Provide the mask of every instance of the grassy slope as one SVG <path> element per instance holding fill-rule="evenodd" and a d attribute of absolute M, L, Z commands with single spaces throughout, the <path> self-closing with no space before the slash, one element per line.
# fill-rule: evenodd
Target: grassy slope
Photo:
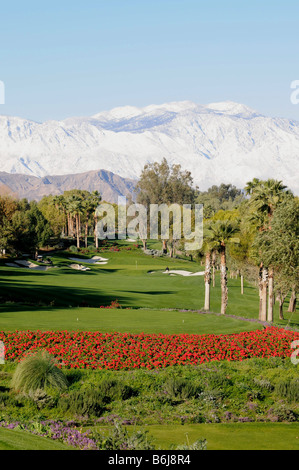
<path fill-rule="evenodd" d="M 25 431 L 17 430 L 12 430 L 0 428 L 0 450 L 72 450 L 74 449 L 62 443 L 51 440 L 50 439 L 33 435 Z"/>

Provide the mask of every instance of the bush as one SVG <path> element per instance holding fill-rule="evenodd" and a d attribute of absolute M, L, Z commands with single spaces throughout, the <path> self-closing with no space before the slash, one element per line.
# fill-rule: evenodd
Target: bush
<path fill-rule="evenodd" d="M 77 246 L 73 245 L 72 244 L 69 248 L 69 251 L 73 253 L 78 253 L 78 249 Z"/>
<path fill-rule="evenodd" d="M 115 380 L 107 379 L 102 381 L 99 385 L 98 392 L 102 396 L 103 402 L 108 403 L 115 400 L 126 400 L 135 394 L 133 389 L 129 386 Z"/>
<path fill-rule="evenodd" d="M 254 383 L 262 389 L 269 390 L 267 391 L 271 391 L 275 388 L 274 387 L 269 380 L 265 379 L 262 379 L 254 378 Z"/>
<path fill-rule="evenodd" d="M 66 396 L 61 397 L 58 402 L 58 407 L 63 411 L 69 411 L 72 415 L 89 416 L 100 416 L 103 412 L 105 410 L 105 406 L 103 401 L 102 396 L 98 391 L 94 390 L 87 390 L 83 391 L 75 391 Z"/>
<path fill-rule="evenodd" d="M 51 408 L 55 407 L 57 400 L 49 395 L 43 390 L 37 389 L 39 390 L 31 391 L 28 393 L 28 397 L 34 402 L 38 409 L 42 409 L 46 407 Z"/>
<path fill-rule="evenodd" d="M 299 400 L 299 379 L 294 379 L 292 380 L 288 380 L 282 381 L 277 384 L 275 388 L 275 392 L 281 397 L 286 399 L 287 401 L 292 402 L 298 402 Z"/>
<path fill-rule="evenodd" d="M 291 408 L 287 406 L 277 404 L 268 410 L 268 419 L 270 419 L 270 421 L 287 422 L 296 422 L 298 419 L 298 414 Z"/>
<path fill-rule="evenodd" d="M 27 357 L 19 363 L 12 377 L 12 388 L 16 391 L 27 394 L 33 391 L 51 388 L 55 390 L 65 390 L 68 385 L 67 380 L 63 372 L 58 367 L 53 357 L 46 351 L 40 351 Z"/>
<path fill-rule="evenodd" d="M 165 390 L 171 398 L 176 399 L 183 399 L 183 400 L 199 396 L 202 391 L 200 387 L 193 384 L 186 380 L 178 378 L 170 378 L 165 384 Z"/>
<path fill-rule="evenodd" d="M 177 450 L 206 450 L 207 448 L 207 442 L 205 439 L 201 440 L 198 440 L 191 444 L 190 444 L 188 439 L 187 438 L 187 443 L 183 445 L 177 447 Z"/>
<path fill-rule="evenodd" d="M 126 428 L 124 428 L 119 422 L 115 422 L 113 427 L 108 436 L 102 435 L 101 434 L 97 436 L 97 442 L 101 450 L 154 450 L 155 448 L 153 444 L 152 439 L 148 437 L 148 431 L 142 430 L 142 429 L 129 434 Z"/>
<path fill-rule="evenodd" d="M 219 372 L 215 372 L 210 374 L 207 378 L 209 387 L 209 388 L 214 389 L 221 389 L 232 385 L 232 381 L 223 374 L 224 373 Z"/>
<path fill-rule="evenodd" d="M 71 385 L 78 382 L 82 379 L 83 375 L 83 374 L 82 370 L 76 369 L 66 370 L 66 377 L 69 384 Z"/>

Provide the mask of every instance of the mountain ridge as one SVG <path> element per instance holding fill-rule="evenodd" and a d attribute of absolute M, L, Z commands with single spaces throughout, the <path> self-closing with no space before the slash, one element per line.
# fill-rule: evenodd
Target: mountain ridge
<path fill-rule="evenodd" d="M 187 101 L 181 101 L 143 107 L 125 106 L 101 112 L 89 117 L 76 117 L 58 121 L 48 121 L 40 123 L 20 118 L 0 116 L 0 170 L 12 174 L 25 174 L 39 177 L 77 174 L 102 169 L 132 180 L 138 179 L 145 164 L 166 158 L 170 164 L 181 164 L 182 168 L 190 171 L 200 190 L 205 190 L 214 184 L 231 183 L 241 188 L 254 177 L 262 179 L 272 178 L 281 180 L 295 193 L 299 194 L 299 183 L 295 172 L 298 166 L 299 144 L 299 122 L 283 118 L 268 117 L 242 104 L 229 101 L 202 105 Z"/>
<path fill-rule="evenodd" d="M 61 195 L 65 191 L 75 189 L 86 190 L 90 192 L 98 190 L 102 197 L 102 200 L 112 203 L 118 203 L 118 196 L 132 197 L 133 200 L 135 195 L 134 190 L 136 185 L 136 181 L 124 178 L 111 172 L 103 170 L 98 170 L 79 174 L 61 175 L 48 175 L 41 178 L 36 176 L 20 174 L 11 174 L 4 172 L 0 172 L 0 195 L 8 195 L 22 199 L 23 198 L 30 200 L 40 200 L 43 196 L 54 195 Z"/>

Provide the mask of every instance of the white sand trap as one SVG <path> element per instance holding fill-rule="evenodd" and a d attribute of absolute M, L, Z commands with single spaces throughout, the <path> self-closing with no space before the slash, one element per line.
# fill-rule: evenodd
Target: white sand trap
<path fill-rule="evenodd" d="M 94 256 L 94 257 L 90 259 L 74 258 L 69 258 L 70 260 L 79 262 L 89 264 L 93 264 L 98 265 L 107 264 L 108 260 L 108 259 L 97 256 Z"/>
<path fill-rule="evenodd" d="M 163 272 L 165 274 L 173 275 L 190 276 L 200 276 L 204 275 L 204 271 L 196 272 L 195 273 L 183 270 L 171 270 Z"/>
<path fill-rule="evenodd" d="M 40 271 L 45 271 L 49 269 L 51 269 L 51 267 L 47 266 L 40 266 L 28 261 L 22 260 L 16 260 L 16 262 L 14 263 L 7 263 L 7 265 L 12 265 L 10 266 L 15 267 L 21 268 L 23 267 Z"/>
<path fill-rule="evenodd" d="M 125 241 L 130 242 L 134 243 L 139 241 L 136 239 L 128 239 Z"/>
<path fill-rule="evenodd" d="M 73 264 L 69 266 L 72 270 L 73 269 L 81 271 L 88 271 L 92 269 L 88 267 L 87 267 L 77 264 Z"/>

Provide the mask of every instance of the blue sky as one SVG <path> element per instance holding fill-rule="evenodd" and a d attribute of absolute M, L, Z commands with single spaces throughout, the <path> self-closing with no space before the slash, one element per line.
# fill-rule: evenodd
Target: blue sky
<path fill-rule="evenodd" d="M 190 100 L 203 104 L 219 101 L 230 100 L 246 104 L 268 115 L 289 117 L 299 120 L 299 107 L 290 103 L 290 83 L 299 78 L 298 39 L 299 0 L 253 0 L 249 1 L 231 0 L 84 0 L 53 0 L 49 2 L 17 0 L 0 4 L 0 80 L 5 83 L 6 105 L 0 105 L 0 114 L 15 115 L 40 121 L 92 114 L 118 106 L 128 105 L 143 106 L 171 101 Z"/>

